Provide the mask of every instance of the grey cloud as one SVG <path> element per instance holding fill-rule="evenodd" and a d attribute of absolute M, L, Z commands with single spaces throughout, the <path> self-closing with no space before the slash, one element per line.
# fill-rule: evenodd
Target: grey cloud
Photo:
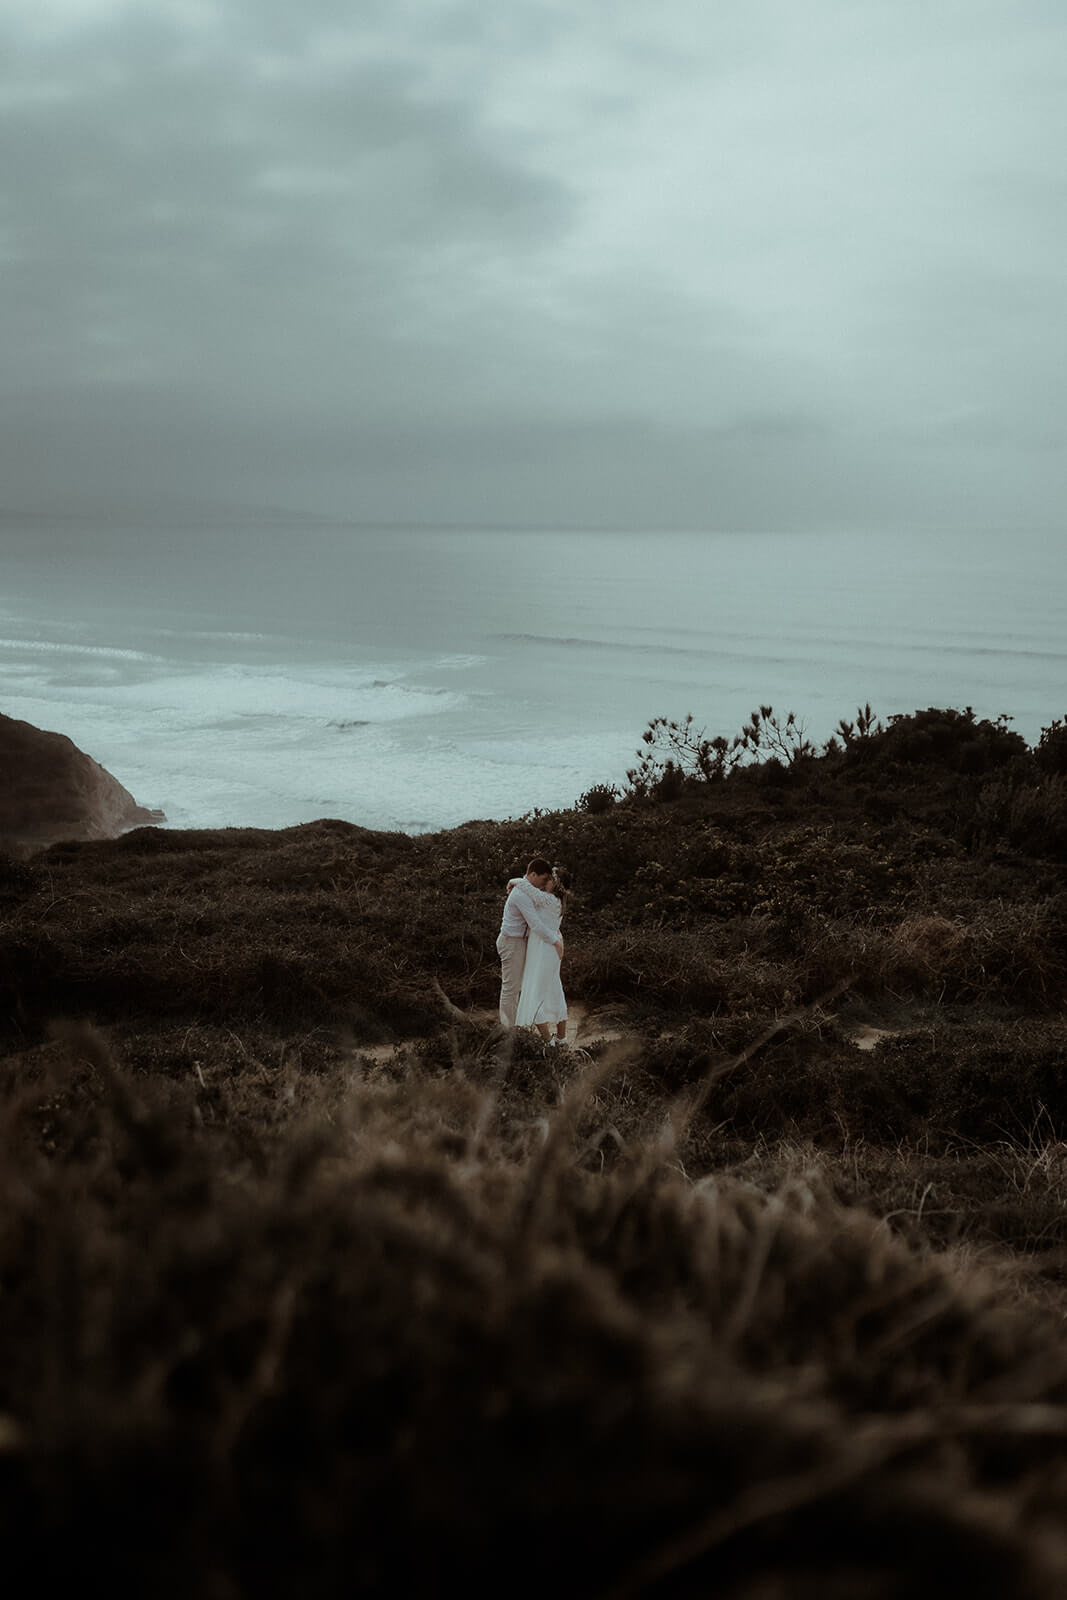
<path fill-rule="evenodd" d="M 1048 4 L 928 8 L 913 0 L 732 1 L 622 0 L 605 12 L 552 0 L 503 4 L 249 0 L 146 8 L 96 5 L 7 19 L 0 104 L 0 238 L 4 361 L 0 382 L 4 496 L 30 504 L 87 495 L 267 497 L 336 514 L 518 521 L 723 520 L 738 525 L 862 517 L 1059 517 L 1063 477 L 1054 453 L 1064 409 L 1062 149 L 1067 22 Z"/>
<path fill-rule="evenodd" d="M 464 257 L 478 251 L 528 252 L 567 224 L 567 190 L 489 147 L 464 106 L 420 103 L 408 71 L 353 65 L 305 80 L 263 77 L 234 54 L 188 63 L 137 35 L 101 46 L 101 57 L 79 58 L 86 85 L 62 100 L 6 110 L 5 140 L 21 154 L 9 175 L 5 211 L 14 335 L 25 334 L 23 360 L 49 359 L 92 370 L 101 353 L 87 336 L 102 321 L 170 375 L 186 370 L 189 341 L 206 352 L 210 369 L 229 348 L 235 358 L 281 338 L 292 358 L 301 335 L 311 340 L 310 357 L 321 358 L 317 343 L 403 318 L 407 290 L 419 290 L 436 257 Z M 269 317 L 272 294 L 286 301 L 285 319 Z"/>

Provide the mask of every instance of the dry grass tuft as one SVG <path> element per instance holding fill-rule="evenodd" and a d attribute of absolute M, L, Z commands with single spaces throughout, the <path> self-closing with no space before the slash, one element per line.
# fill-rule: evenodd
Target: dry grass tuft
<path fill-rule="evenodd" d="M 482 1051 L 437 1067 L 413 1056 L 384 1063 L 341 1053 L 332 1070 L 286 1084 L 284 1066 L 262 1062 L 260 1097 L 209 1122 L 198 1109 L 214 1102 L 192 1075 L 165 1081 L 130 1074 L 97 1031 L 67 1030 L 45 1055 L 25 1060 L 4 1089 L 6 1223 L 0 1238 L 1 1533 L 10 1570 L 33 1570 L 38 1594 L 69 1585 L 90 1554 L 98 1579 L 116 1593 L 440 1593 L 443 1586 L 535 1592 L 615 1594 L 934 1593 L 948 1568 L 1016 1594 L 1058 1594 L 1067 1545 L 1049 1518 L 1063 1509 L 1046 1468 L 1067 1450 L 1067 1365 L 1054 1324 L 998 1306 L 985 1275 L 916 1251 L 870 1214 L 840 1202 L 832 1174 L 802 1151 L 766 1162 L 761 1182 L 721 1169 L 693 1183 L 677 1167 L 692 1138 L 665 1114 L 618 1141 L 606 1166 L 588 1160 L 590 1136 L 639 1081 L 635 1048 L 610 1050 L 559 1084 L 560 1104 L 506 1090 L 522 1055 L 487 1031 Z M 1040 1508 L 1024 1487 L 1036 1471 L 1047 1474 Z M 42 1134 L 47 1119 L 64 1143 L 59 1159 Z"/>

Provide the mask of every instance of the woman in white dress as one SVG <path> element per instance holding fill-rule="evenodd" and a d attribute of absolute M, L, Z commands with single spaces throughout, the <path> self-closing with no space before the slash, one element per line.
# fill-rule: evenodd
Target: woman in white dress
<path fill-rule="evenodd" d="M 546 1041 L 554 1044 L 566 1040 L 567 1007 L 560 975 L 560 957 L 555 947 L 542 939 L 529 938 L 516 1015 L 516 1026 L 534 1026 Z M 562 918 L 566 891 L 566 878 L 561 869 L 554 867 L 544 892 L 526 882 L 524 886 L 548 923 L 558 928 Z M 518 880 L 509 882 L 509 892 Z"/>

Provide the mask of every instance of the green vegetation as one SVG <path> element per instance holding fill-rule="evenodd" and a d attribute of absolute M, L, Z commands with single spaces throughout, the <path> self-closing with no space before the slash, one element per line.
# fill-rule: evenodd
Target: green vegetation
<path fill-rule="evenodd" d="M 138 830 L 112 842 L 56 846 L 23 862 L 0 858 L 0 1524 L 6 1569 L 49 1595 L 93 1572 L 116 1595 L 439 1594 L 455 1583 L 478 1593 L 737 1597 L 937 1594 L 968 1584 L 1008 1595 L 1059 1596 L 1067 1554 L 1067 1354 L 1064 1350 L 1067 1163 L 1067 739 L 1055 723 L 1032 750 L 1004 724 L 938 709 L 877 723 L 867 706 L 818 752 L 795 720 L 762 706 L 733 744 L 656 719 L 625 793 L 598 785 L 570 811 L 410 838 L 328 821 L 278 832 Z M 569 1055 L 495 1028 L 495 940 L 504 881 L 542 850 L 573 869 L 565 977 L 589 1046 Z"/>

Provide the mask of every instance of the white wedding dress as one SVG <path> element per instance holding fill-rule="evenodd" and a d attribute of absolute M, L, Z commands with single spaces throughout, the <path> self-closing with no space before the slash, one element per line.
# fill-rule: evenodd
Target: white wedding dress
<path fill-rule="evenodd" d="M 560 975 L 560 959 L 555 947 L 531 932 L 527 942 L 527 951 L 516 1015 L 516 1027 L 544 1024 L 554 1025 L 566 1019 L 567 1007 Z M 562 915 L 562 902 L 554 895 L 527 885 L 538 909 L 545 920 L 558 930 Z"/>

